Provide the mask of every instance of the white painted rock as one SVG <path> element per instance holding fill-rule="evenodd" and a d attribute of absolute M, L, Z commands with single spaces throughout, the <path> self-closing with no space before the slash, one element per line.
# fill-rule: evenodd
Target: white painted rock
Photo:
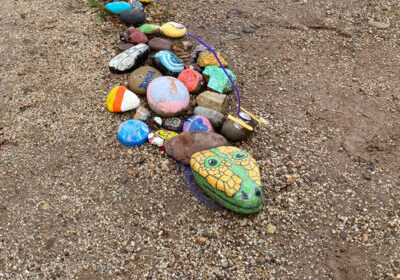
<path fill-rule="evenodd" d="M 124 51 L 113 58 L 109 63 L 109 68 L 111 72 L 118 73 L 124 73 L 132 71 L 137 68 L 144 63 L 148 56 L 150 51 L 150 49 L 147 45 L 143 44 L 139 44 Z"/>

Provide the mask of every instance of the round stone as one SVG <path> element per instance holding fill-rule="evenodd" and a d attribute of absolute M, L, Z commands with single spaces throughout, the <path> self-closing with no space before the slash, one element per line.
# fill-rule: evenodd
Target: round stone
<path fill-rule="evenodd" d="M 163 76 L 154 79 L 150 84 L 147 89 L 147 100 L 150 107 L 157 115 L 164 117 L 171 117 L 176 116 L 187 110 L 189 106 L 190 100 L 189 92 L 188 91 L 184 84 L 174 77 Z"/>
<path fill-rule="evenodd" d="M 131 10 L 126 10 L 121 13 L 120 16 L 120 20 L 129 26 L 140 26 L 145 20 L 145 16 L 143 12 L 138 9 L 129 9 Z"/>
<path fill-rule="evenodd" d="M 128 146 L 138 146 L 144 143 L 148 140 L 148 135 L 150 132 L 149 128 L 144 122 L 137 120 L 127 120 L 120 125 L 117 134 L 117 138 L 123 145 Z"/>
<path fill-rule="evenodd" d="M 190 131 L 214 131 L 213 127 L 210 122 L 206 117 L 198 115 L 194 115 L 196 116 L 189 117 L 184 123 L 183 128 L 183 132 Z"/>
<path fill-rule="evenodd" d="M 178 75 L 178 79 L 183 83 L 184 83 L 188 90 L 190 94 L 195 94 L 199 92 L 201 88 L 203 79 L 201 74 L 195 70 L 191 69 L 185 69 Z"/>
<path fill-rule="evenodd" d="M 127 2 L 122 2 L 117 1 L 119 2 L 112 2 L 108 3 L 103 7 L 109 12 L 115 14 L 119 14 L 127 10 L 132 9 L 132 6 Z"/>
<path fill-rule="evenodd" d="M 137 94 L 146 94 L 147 88 L 151 81 L 156 78 L 162 76 L 162 75 L 156 68 L 149 66 L 142 66 L 137 69 L 130 74 L 128 80 L 128 88 Z"/>
<path fill-rule="evenodd" d="M 166 50 L 163 50 L 156 53 L 153 58 L 153 66 L 154 66 L 161 71 L 164 75 L 171 76 L 178 76 L 178 74 L 184 70 L 184 65 L 181 59 L 171 52 Z"/>
<path fill-rule="evenodd" d="M 155 35 L 160 33 L 161 31 L 161 29 L 159 25 L 153 24 L 142 24 L 138 29 L 144 33 L 148 35 Z"/>
<path fill-rule="evenodd" d="M 166 23 L 161 26 L 161 30 L 163 34 L 164 35 L 171 38 L 179 38 L 183 37 L 186 33 L 186 28 L 182 25 L 178 23 L 174 22 L 170 22 Z"/>
<path fill-rule="evenodd" d="M 172 45 L 173 44 L 169 41 L 158 37 L 154 37 L 156 38 L 152 38 L 148 43 L 148 46 L 153 50 L 159 51 L 160 50 L 170 50 Z"/>
<path fill-rule="evenodd" d="M 237 123 L 229 119 L 227 119 L 224 123 L 221 130 L 221 134 L 228 140 L 231 142 L 238 142 L 243 141 L 249 138 L 252 133 L 253 132 L 249 130 Z"/>
<path fill-rule="evenodd" d="M 107 109 L 111 112 L 125 112 L 136 108 L 140 105 L 140 101 L 138 97 L 124 86 L 116 86 L 118 87 L 114 87 L 108 95 L 106 101 Z"/>

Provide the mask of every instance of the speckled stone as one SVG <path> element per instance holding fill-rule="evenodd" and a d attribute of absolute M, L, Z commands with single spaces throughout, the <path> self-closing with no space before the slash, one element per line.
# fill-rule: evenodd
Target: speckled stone
<path fill-rule="evenodd" d="M 208 89 L 216 92 L 225 94 L 232 90 L 232 85 L 222 68 L 215 66 L 207 66 L 203 72 L 204 73 L 202 73 L 206 80 Z M 232 79 L 235 84 L 236 82 L 236 77 L 232 71 L 228 69 L 226 69 L 226 70 L 228 74 Z"/>
<path fill-rule="evenodd" d="M 203 79 L 201 74 L 195 70 L 190 68 L 184 70 L 178 75 L 178 79 L 183 83 L 184 83 L 188 90 L 190 94 L 197 94 L 200 90 L 202 86 Z"/>

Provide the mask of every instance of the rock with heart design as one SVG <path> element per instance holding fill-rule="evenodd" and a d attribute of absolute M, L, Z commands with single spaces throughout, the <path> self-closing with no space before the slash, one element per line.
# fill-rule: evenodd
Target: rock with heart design
<path fill-rule="evenodd" d="M 202 85 L 203 79 L 201 74 L 195 70 L 189 68 L 184 70 L 178 75 L 178 79 L 185 84 L 190 94 L 197 94 L 200 90 Z"/>
<path fill-rule="evenodd" d="M 184 70 L 184 65 L 181 59 L 171 52 L 166 50 L 161 50 L 156 53 L 153 58 L 152 63 L 153 61 L 153 66 L 157 68 L 160 72 L 167 76 L 174 76 L 174 77 L 178 76 L 178 74 Z"/>
<path fill-rule="evenodd" d="M 149 85 L 147 89 L 147 100 L 150 107 L 157 115 L 164 117 L 171 117 L 176 116 L 182 113 L 187 110 L 190 104 L 190 98 L 189 93 L 187 89 L 184 84 L 177 79 L 173 77 L 166 76 L 162 76 L 154 79 Z"/>
<path fill-rule="evenodd" d="M 144 44 L 139 44 L 132 47 L 122 52 L 113 58 L 109 63 L 109 67 L 111 72 L 116 73 L 124 73 L 132 71 L 140 66 L 147 58 L 149 54 L 150 50 L 148 46 Z"/>
<path fill-rule="evenodd" d="M 128 146 L 138 146 L 144 143 L 148 140 L 148 135 L 150 131 L 149 127 L 143 122 L 138 120 L 127 120 L 120 125 L 117 134 L 117 138 L 123 145 Z"/>
<path fill-rule="evenodd" d="M 132 6 L 127 2 L 120 1 L 116 1 L 114 2 L 110 2 L 104 5 L 105 10 L 113 14 L 119 14 L 127 10 L 133 9 L 132 8 Z"/>
<path fill-rule="evenodd" d="M 126 35 L 125 42 L 133 44 L 138 44 L 142 43 L 144 44 L 148 42 L 149 41 L 146 35 L 138 29 L 137 29 L 133 27 L 129 27 L 126 32 Z M 120 36 L 121 38 L 123 37 L 121 36 Z"/>
<path fill-rule="evenodd" d="M 128 26 L 139 26 L 143 24 L 145 20 L 145 16 L 143 12 L 141 10 L 137 9 L 132 9 L 131 7 L 131 9 L 123 11 L 124 12 L 120 13 L 120 20 Z"/>
<path fill-rule="evenodd" d="M 213 127 L 210 122 L 206 117 L 198 115 L 190 117 L 184 122 L 183 129 L 182 129 L 184 132 L 189 131 L 214 131 Z"/>
<path fill-rule="evenodd" d="M 229 79 L 223 70 L 223 69 L 217 66 L 207 66 L 203 72 L 204 73 L 202 73 L 206 80 L 208 89 L 211 90 L 216 91 L 216 92 L 225 94 L 231 91 L 232 89 L 232 85 Z M 230 70 L 226 68 L 226 71 L 233 81 L 235 84 L 236 82 L 236 77 L 234 73 Z"/>
<path fill-rule="evenodd" d="M 166 36 L 172 38 L 179 38 L 183 37 L 186 33 L 186 27 L 185 27 L 181 24 L 174 22 L 170 22 L 166 23 L 161 26 L 161 30 L 164 36 Z"/>
<path fill-rule="evenodd" d="M 142 66 L 137 69 L 130 74 L 128 80 L 128 88 L 137 94 L 146 94 L 146 93 L 148 86 L 152 80 L 158 77 L 162 76 L 162 75 L 156 68 L 149 66 Z"/>
<path fill-rule="evenodd" d="M 138 97 L 124 86 L 116 86 L 118 87 L 114 87 L 108 95 L 106 101 L 107 109 L 111 112 L 124 112 L 135 109 L 140 105 L 140 101 Z"/>

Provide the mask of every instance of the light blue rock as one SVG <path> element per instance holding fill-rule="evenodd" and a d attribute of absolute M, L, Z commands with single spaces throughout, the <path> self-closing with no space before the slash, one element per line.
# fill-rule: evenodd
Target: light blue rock
<path fill-rule="evenodd" d="M 134 7 L 132 8 L 136 8 L 142 11 L 144 11 L 144 7 L 142 3 L 138 1 L 134 0 L 133 1 L 129 1 L 129 3 Z"/>
<path fill-rule="evenodd" d="M 132 9 L 132 6 L 127 2 L 119 1 L 115 1 L 117 2 L 112 2 L 108 3 L 105 5 L 105 9 L 111 13 L 115 14 L 119 14 L 126 10 Z"/>
<path fill-rule="evenodd" d="M 117 138 L 123 145 L 128 146 L 138 146 L 144 144 L 148 139 L 148 135 L 150 131 L 149 127 L 143 122 L 138 120 L 127 120 L 120 125 L 117 134 Z"/>

